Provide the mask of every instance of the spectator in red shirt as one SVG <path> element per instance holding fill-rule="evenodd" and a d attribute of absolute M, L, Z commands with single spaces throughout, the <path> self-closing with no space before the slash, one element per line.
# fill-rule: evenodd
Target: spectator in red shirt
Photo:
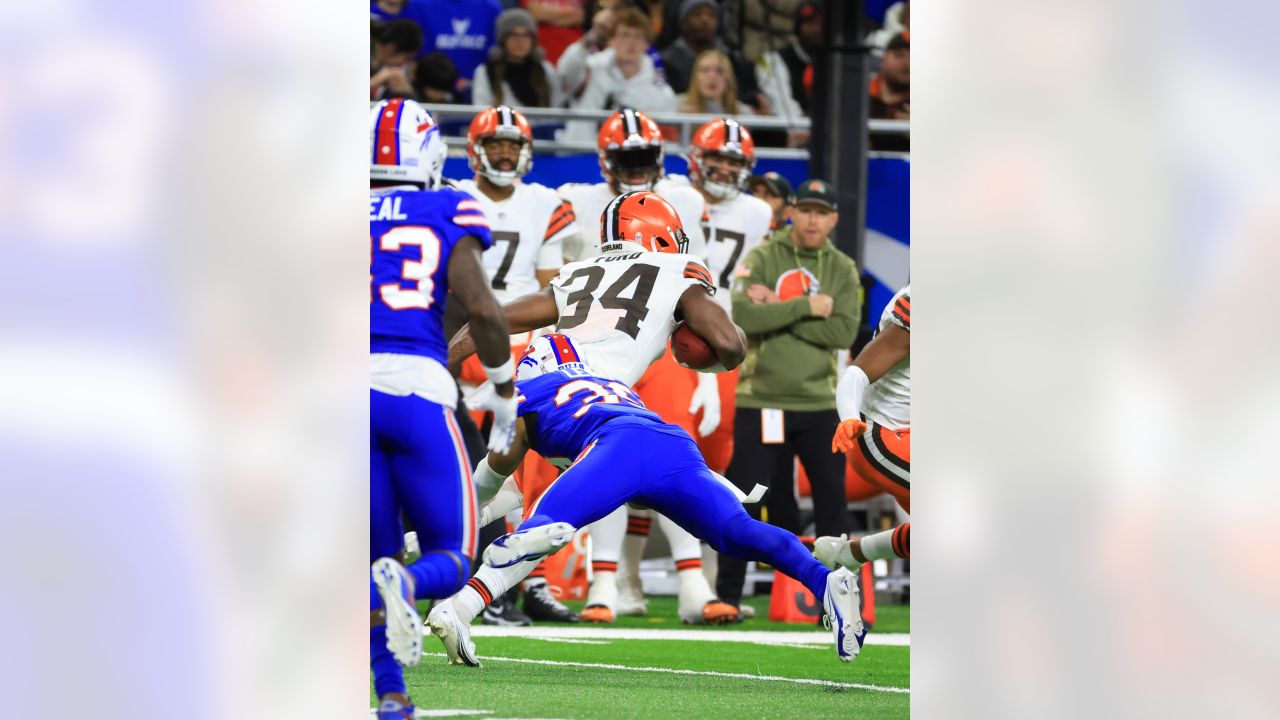
<path fill-rule="evenodd" d="M 538 43 L 545 54 L 546 59 L 554 65 L 567 47 L 582 37 L 586 0 L 520 0 L 523 7 L 529 11 L 537 22 L 538 28 Z"/>

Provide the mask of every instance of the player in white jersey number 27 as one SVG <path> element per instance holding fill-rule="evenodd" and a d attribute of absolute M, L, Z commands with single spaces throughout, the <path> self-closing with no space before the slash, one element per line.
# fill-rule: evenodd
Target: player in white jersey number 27
<path fill-rule="evenodd" d="M 489 221 L 494 245 L 483 254 L 484 268 L 496 298 L 503 304 L 546 286 L 563 265 L 563 241 L 579 234 L 572 206 L 546 186 L 522 181 L 532 168 L 534 140 L 531 125 L 523 114 L 503 104 L 480 111 L 473 119 L 468 130 L 467 157 L 475 179 L 457 181 L 456 185 L 476 198 Z M 533 620 L 576 622 L 579 616 L 548 593 L 544 572 L 536 572 L 524 582 L 523 603 L 524 613 Z M 465 389 L 485 383 L 477 360 L 464 364 L 460 377 Z M 511 335 L 512 357 L 521 357 L 537 331 Z M 503 616 L 510 607 L 499 597 L 485 617 Z M 538 461 L 531 456 L 530 467 Z"/>

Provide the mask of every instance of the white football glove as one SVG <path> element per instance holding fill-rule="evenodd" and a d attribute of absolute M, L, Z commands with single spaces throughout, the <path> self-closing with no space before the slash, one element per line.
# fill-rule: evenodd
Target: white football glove
<path fill-rule="evenodd" d="M 844 567 L 855 571 L 862 564 L 853 558 L 851 551 L 847 534 L 843 534 L 837 537 L 825 536 L 815 538 L 813 555 L 824 565 L 830 569 L 837 569 L 837 567 Z"/>
<path fill-rule="evenodd" d="M 469 410 L 486 410 L 490 409 L 496 394 L 495 387 L 492 382 L 487 381 L 469 391 L 464 396 L 464 401 Z"/>
<path fill-rule="evenodd" d="M 492 382 L 486 382 L 465 396 L 464 400 L 469 409 L 492 411 L 493 421 L 487 445 L 489 452 L 504 453 L 510 449 L 514 437 L 515 425 L 518 415 L 516 398 L 514 392 L 511 398 L 504 398 L 498 395 Z"/>
<path fill-rule="evenodd" d="M 510 398 L 503 398 L 495 392 L 493 404 L 488 408 L 493 411 L 493 420 L 487 448 L 490 452 L 504 454 L 510 449 L 514 438 L 515 426 L 518 415 L 517 409 L 518 405 L 514 392 Z"/>
<path fill-rule="evenodd" d="M 707 373 L 697 373 L 698 383 L 692 398 L 688 412 L 695 415 L 700 408 L 703 412 L 703 416 L 697 428 L 698 434 L 702 437 L 708 436 L 719 426 L 721 419 L 721 409 L 717 378 L 715 374 Z"/>

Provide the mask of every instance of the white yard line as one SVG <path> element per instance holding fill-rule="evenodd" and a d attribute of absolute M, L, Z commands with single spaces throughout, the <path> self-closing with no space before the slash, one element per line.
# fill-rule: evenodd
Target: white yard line
<path fill-rule="evenodd" d="M 529 639 L 557 643 L 573 644 L 594 645 L 609 645 L 611 641 L 603 640 L 580 639 L 572 638 L 533 636 L 529 636 Z"/>
<path fill-rule="evenodd" d="M 490 710 L 458 709 L 421 709 L 419 708 L 415 710 L 415 718 L 450 717 L 483 715 L 487 716 L 491 715 L 496 711 Z M 370 713 L 371 717 L 376 716 L 377 708 L 371 708 Z"/>
<path fill-rule="evenodd" d="M 537 639 L 701 641 L 710 642 L 739 642 L 769 645 L 810 645 L 829 644 L 833 642 L 829 632 L 803 631 L 783 631 L 664 629 L 619 628 L 588 626 L 556 626 L 514 627 L 473 625 L 471 631 L 472 637 L 521 637 Z M 910 635 L 903 633 L 877 633 L 873 631 L 866 636 L 865 645 L 910 647 Z"/>
<path fill-rule="evenodd" d="M 601 663 L 543 660 L 489 656 L 481 656 L 481 661 L 504 662 L 553 666 L 590 668 L 668 674 L 720 677 L 760 681 L 779 682 L 849 689 L 859 689 L 900 694 L 910 694 L 910 689 L 857 683 L 847 683 L 817 679 L 784 677 L 780 676 L 693 670 L 658 667 L 643 667 Z M 445 653 L 424 653 L 424 657 L 446 657 Z"/>

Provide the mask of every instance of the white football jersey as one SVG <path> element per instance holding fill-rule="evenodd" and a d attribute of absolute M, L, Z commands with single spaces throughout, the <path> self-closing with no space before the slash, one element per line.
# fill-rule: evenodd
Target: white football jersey
<path fill-rule="evenodd" d="M 773 209 L 764 200 L 741 192 L 732 198 L 709 205 L 709 221 L 703 228 L 707 243 L 707 263 L 719 291 L 715 297 L 725 310 L 731 312 L 730 288 L 733 284 L 736 270 L 749 253 L 769 235 Z"/>
<path fill-rule="evenodd" d="M 579 261 L 600 255 L 600 218 L 606 207 L 616 196 L 607 183 L 586 184 L 582 183 L 568 183 L 557 189 L 557 193 L 571 204 L 576 215 L 580 219 L 577 236 L 564 239 L 564 258 L 566 262 Z M 701 194 L 689 185 L 669 182 L 664 178 L 655 185 L 654 192 L 670 202 L 680 218 L 689 241 L 688 253 L 703 259 L 706 253 L 706 244 L 701 227 L 707 216 L 707 205 Z"/>
<path fill-rule="evenodd" d="M 690 285 L 700 284 L 713 294 L 715 290 L 710 273 L 701 259 L 692 255 L 638 251 L 607 254 L 565 265 L 551 284 L 559 313 L 557 331 L 569 336 L 583 353 L 594 372 L 632 384 L 638 380 L 650 364 L 663 354 L 670 335 L 677 327 L 675 315 L 680 297 Z"/>
<path fill-rule="evenodd" d="M 558 270 L 563 263 L 562 249 L 565 239 L 579 234 L 573 208 L 551 189 L 537 183 L 516 183 L 513 195 L 504 201 L 494 201 L 480 191 L 474 179 L 456 181 L 456 186 L 476 198 L 489 222 L 494 245 L 483 253 L 483 266 L 498 302 L 505 304 L 521 296 L 539 290 L 536 270 Z"/>
<path fill-rule="evenodd" d="M 870 385 L 865 393 L 861 411 L 864 416 L 877 424 L 895 430 L 910 427 L 910 356 L 909 354 L 875 382 Z M 910 285 L 898 292 L 884 309 L 877 329 L 882 332 L 891 322 L 910 333 Z"/>

